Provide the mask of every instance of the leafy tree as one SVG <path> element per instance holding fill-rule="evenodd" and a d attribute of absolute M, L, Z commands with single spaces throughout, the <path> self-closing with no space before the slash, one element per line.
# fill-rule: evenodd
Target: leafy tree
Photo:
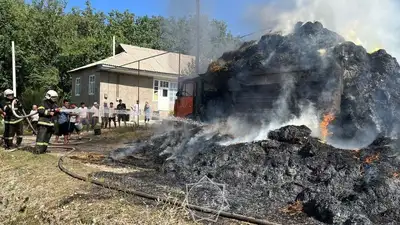
<path fill-rule="evenodd" d="M 200 73 L 204 72 L 211 61 L 221 56 L 224 52 L 236 48 L 240 42 L 240 39 L 231 35 L 227 30 L 227 25 L 223 22 L 215 20 L 210 20 L 206 17 L 201 17 L 200 22 L 200 33 L 199 37 L 200 47 Z M 197 37 L 197 19 L 190 15 L 189 17 L 177 18 L 172 17 L 165 20 L 163 24 L 163 30 L 164 30 L 162 38 L 168 45 L 168 49 L 174 51 L 192 55 L 196 55 Z M 195 61 L 189 65 L 189 70 L 185 70 L 183 74 L 193 74 L 195 71 Z"/>
<path fill-rule="evenodd" d="M 28 4 L 23 0 L 0 0 L 0 53 L 0 90 L 12 87 L 12 78 L 11 41 L 15 41 L 16 47 L 17 81 L 18 92 L 27 101 L 37 101 L 38 96 L 44 94 L 44 90 L 51 88 L 59 91 L 61 96 L 69 96 L 71 88 L 71 78 L 67 71 L 102 59 L 111 56 L 112 50 L 112 36 L 116 36 L 117 42 L 157 49 L 177 52 L 194 55 L 196 43 L 196 21 L 194 17 L 172 18 L 165 18 L 158 16 L 145 16 L 139 17 L 128 11 L 121 12 L 114 10 L 107 14 L 91 7 L 90 1 L 86 1 L 86 6 L 82 9 L 75 8 L 66 12 L 66 1 L 60 0 L 34 0 Z M 203 17 L 201 21 L 201 58 L 202 68 L 206 68 L 207 64 L 237 43 L 237 39 L 230 34 L 225 23 Z M 183 71 L 186 75 L 194 72 L 194 62 L 191 62 L 189 71 Z"/>

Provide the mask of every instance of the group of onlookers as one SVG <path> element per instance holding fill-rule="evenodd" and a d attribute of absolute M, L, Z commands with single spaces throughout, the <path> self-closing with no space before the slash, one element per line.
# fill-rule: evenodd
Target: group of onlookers
<path fill-rule="evenodd" d="M 126 109 L 126 104 L 119 98 L 117 107 L 115 109 L 113 101 L 109 103 L 105 102 L 100 108 L 96 101 L 90 109 L 88 109 L 83 101 L 79 108 L 74 104 L 70 104 L 70 102 L 65 99 L 61 108 L 62 109 L 55 122 L 55 128 L 56 142 L 58 142 L 60 136 L 63 136 L 65 145 L 67 144 L 72 134 L 76 132 L 79 140 L 81 137 L 81 132 L 89 132 L 90 128 L 93 129 L 100 123 L 101 128 L 111 128 L 112 122 L 115 129 L 117 126 L 117 121 L 120 128 L 122 120 L 126 126 L 126 123 L 129 119 L 129 114 L 125 113 L 121 113 Z M 138 100 L 135 105 L 131 109 L 132 121 L 137 122 L 140 115 L 139 102 Z M 151 114 L 151 109 L 149 104 L 147 101 L 144 108 L 144 117 L 145 123 L 149 122 Z M 37 125 L 40 115 L 36 114 L 31 116 L 30 121 L 35 130 L 37 130 Z M 39 109 L 34 104 L 30 113 L 33 114 Z M 66 109 L 72 109 L 73 112 L 62 111 Z"/>
<path fill-rule="evenodd" d="M 102 107 L 98 111 L 101 118 L 101 128 L 107 128 L 107 127 L 111 128 L 111 122 L 115 123 L 114 124 L 114 127 L 116 127 L 116 118 L 117 116 L 118 125 L 120 126 L 121 125 L 121 121 L 123 121 L 125 126 L 127 121 L 132 121 L 136 124 L 139 119 L 140 114 L 141 116 L 141 111 L 139 105 L 139 101 L 135 101 L 137 102 L 131 108 L 130 114 L 126 113 L 127 108 L 125 102 L 124 104 L 120 98 L 118 101 L 119 103 L 116 108 L 116 112 L 112 102 L 108 105 L 108 103 L 104 102 Z M 145 104 L 144 111 L 145 113 L 144 118 L 146 124 L 150 121 L 151 114 L 151 110 L 150 106 L 148 102 L 146 102 Z M 121 111 L 125 111 L 125 113 L 118 113 Z M 97 103 L 94 104 L 97 105 Z M 129 117 L 131 116 L 132 118 Z"/>
<path fill-rule="evenodd" d="M 63 136 L 65 145 L 69 140 L 74 131 L 77 133 L 79 140 L 81 137 L 81 133 L 85 131 L 89 133 L 89 126 L 90 126 L 88 114 L 88 109 L 83 101 L 78 109 L 75 104 L 70 104 L 69 100 L 63 100 L 63 104 L 61 109 L 69 109 L 76 110 L 76 113 L 66 112 L 61 111 L 54 122 L 55 124 L 55 128 L 56 142 L 58 142 L 60 136 Z M 30 121 L 34 129 L 37 130 L 37 124 L 39 119 L 39 115 L 35 114 L 36 115 L 31 116 Z M 30 113 L 30 114 L 34 114 L 37 110 L 37 106 L 34 104 Z"/>

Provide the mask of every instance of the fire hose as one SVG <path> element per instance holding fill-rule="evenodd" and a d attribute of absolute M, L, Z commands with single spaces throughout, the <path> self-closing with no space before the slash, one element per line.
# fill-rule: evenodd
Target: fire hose
<path fill-rule="evenodd" d="M 98 186 L 112 190 L 138 196 L 144 198 L 156 201 L 160 201 L 166 204 L 174 205 L 180 207 L 185 207 L 189 209 L 205 213 L 213 214 L 218 215 L 222 217 L 228 218 L 250 223 L 264 225 L 279 225 L 279 224 L 243 215 L 226 212 L 190 204 L 186 204 L 181 201 L 178 201 L 157 196 L 143 192 L 129 189 L 124 189 L 120 187 L 93 179 L 88 178 L 73 172 L 69 170 L 63 165 L 64 161 L 64 158 L 73 153 L 77 148 L 70 146 L 48 146 L 51 148 L 60 148 L 68 150 L 72 150 L 66 154 L 60 157 L 58 161 L 58 166 L 61 171 L 74 178 L 85 182 L 89 182 Z"/>
<path fill-rule="evenodd" d="M 22 111 L 23 115 L 22 116 L 17 114 L 15 108 L 15 102 L 16 104 L 19 100 L 15 98 L 12 102 L 11 104 L 11 108 L 14 116 L 20 119 L 26 119 L 30 127 L 34 133 L 38 133 L 37 132 L 34 128 L 29 119 L 32 116 L 37 114 L 39 112 L 32 113 L 28 115 L 26 115 L 26 113 L 24 109 L 22 107 Z"/>
<path fill-rule="evenodd" d="M 131 115 L 132 113 L 132 111 L 121 109 L 123 110 L 118 110 L 107 108 L 105 108 L 100 111 L 105 114 L 114 113 L 118 115 Z M 15 98 L 12 102 L 12 109 L 14 116 L 21 119 L 28 118 L 34 115 L 38 114 L 38 112 L 35 112 L 28 115 L 27 116 L 24 110 L 22 110 L 22 111 L 24 115 L 18 115 L 16 112 L 14 104 L 18 102 L 19 100 Z M 77 114 L 78 114 L 82 111 L 79 109 L 72 109 L 60 108 L 56 111 L 59 112 L 70 113 Z M 85 111 L 88 113 L 98 113 L 98 111 L 89 109 L 91 110 L 89 110 Z"/>

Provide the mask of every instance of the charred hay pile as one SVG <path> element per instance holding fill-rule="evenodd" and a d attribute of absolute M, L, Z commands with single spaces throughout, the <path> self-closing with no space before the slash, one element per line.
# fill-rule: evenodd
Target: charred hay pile
<path fill-rule="evenodd" d="M 283 74 L 281 81 L 291 80 L 290 93 L 285 100 L 291 108 L 286 115 L 268 114 L 270 120 L 279 117 L 301 114 L 301 105 L 306 101 L 312 102 L 321 114 L 332 112 L 336 117 L 330 130 L 338 140 L 345 138 L 359 142 L 372 141 L 379 132 L 382 136 L 368 146 L 359 150 L 344 150 L 322 143 L 316 138 L 310 137 L 311 131 L 307 126 L 286 126 L 269 133 L 265 140 L 224 146 L 220 144 L 233 139 L 232 135 L 226 135 L 211 125 L 202 126 L 188 125 L 155 135 L 150 141 L 138 143 L 127 152 L 114 152 L 110 157 L 140 166 L 156 168 L 166 178 L 181 183 L 196 182 L 205 176 L 227 185 L 228 211 L 269 219 L 286 224 L 291 222 L 314 224 L 400 224 L 400 182 L 399 169 L 400 159 L 397 155 L 397 144 L 384 136 L 397 136 L 400 117 L 400 88 L 399 63 L 382 49 L 370 54 L 362 47 L 346 41 L 339 35 L 326 29 L 318 22 L 298 23 L 291 35 L 269 34 L 262 37 L 260 41 L 245 43 L 236 51 L 226 53 L 209 67 L 208 72 L 201 77 L 214 85 L 219 93 L 218 99 L 214 99 L 212 107 L 224 105 L 223 117 L 235 113 L 235 106 L 246 83 L 254 73 Z M 247 101 L 244 108 L 254 111 L 260 104 Z M 267 93 L 273 95 L 265 85 L 256 95 Z M 232 104 L 215 104 L 219 101 Z M 286 218 L 287 214 L 296 215 Z"/>
<path fill-rule="evenodd" d="M 146 162 L 164 174 L 163 179 L 173 180 L 177 183 L 195 183 L 205 176 L 215 181 L 226 185 L 226 197 L 229 204 L 227 211 L 268 219 L 283 224 L 323 224 L 400 224 L 400 172 L 400 160 L 391 140 L 382 137 L 378 138 L 368 147 L 358 150 L 343 150 L 322 143 L 316 138 L 310 137 L 311 130 L 305 126 L 293 126 L 289 125 L 269 133 L 268 140 L 250 143 L 244 143 L 226 146 L 219 145 L 218 142 L 231 138 L 217 133 L 212 134 L 198 127 L 182 130 L 178 129 L 155 137 L 148 142 L 136 144 L 135 150 L 127 159 L 147 158 L 152 162 Z M 139 160 L 131 160 L 132 165 L 146 166 Z"/>
<path fill-rule="evenodd" d="M 228 52 L 210 65 L 206 74 L 202 75 L 207 82 L 214 84 L 220 92 L 220 103 L 232 102 L 232 108 L 222 104 L 225 110 L 225 115 L 234 113 L 239 108 L 247 108 L 251 112 L 255 111 L 263 105 L 258 102 L 252 102 L 247 99 L 235 105 L 235 95 L 240 95 L 244 90 L 245 84 L 257 76 L 251 74 L 267 74 L 267 80 L 272 78 L 277 74 L 282 76 L 281 83 L 285 83 L 288 79 L 293 80 L 294 84 L 290 88 L 284 87 L 285 92 L 291 91 L 285 100 L 290 108 L 284 118 L 299 114 L 302 109 L 298 108 L 306 101 L 312 102 L 321 114 L 329 112 L 335 113 L 334 131 L 335 137 L 363 141 L 367 139 L 373 140 L 374 136 L 381 132 L 386 135 L 396 136 L 399 130 L 398 125 L 400 121 L 400 68 L 398 62 L 383 49 L 369 54 L 362 46 L 358 46 L 351 42 L 346 42 L 343 37 L 325 28 L 318 22 L 308 22 L 304 24 L 299 22 L 296 26 L 293 33 L 285 36 L 278 34 L 266 34 L 258 41 L 245 42 L 237 51 Z M 266 86 L 256 91 L 251 87 L 254 96 L 270 96 L 277 98 L 269 91 L 270 87 Z M 272 120 L 283 116 L 281 112 L 272 115 Z M 257 120 L 262 120 L 272 113 L 265 113 Z M 215 111 L 215 105 L 211 106 Z"/>

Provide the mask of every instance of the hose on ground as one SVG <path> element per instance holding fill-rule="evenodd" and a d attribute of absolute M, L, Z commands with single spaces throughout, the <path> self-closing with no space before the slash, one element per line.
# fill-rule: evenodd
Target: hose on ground
<path fill-rule="evenodd" d="M 78 145 L 86 143 L 92 141 L 92 138 L 88 137 L 89 138 L 82 138 L 79 140 L 85 139 L 83 140 L 87 139 L 86 140 L 85 142 L 81 141 L 77 142 L 69 142 L 68 145 Z M 48 146 L 60 146 L 60 148 L 66 146 L 64 147 L 68 147 L 63 144 L 65 143 L 52 143 Z"/>
<path fill-rule="evenodd" d="M 163 203 L 175 205 L 179 207 L 184 207 L 201 212 L 205 213 L 214 214 L 218 215 L 222 217 L 228 218 L 250 223 L 264 225 L 279 225 L 279 224 L 259 219 L 238 214 L 231 213 L 223 211 L 221 211 L 190 204 L 186 204 L 181 201 L 177 201 L 170 199 L 160 197 L 143 192 L 134 190 L 125 189 L 115 186 L 108 184 L 105 182 L 101 182 L 97 180 L 91 179 L 75 173 L 69 170 L 63 165 L 64 161 L 64 158 L 73 153 L 76 149 L 75 147 L 67 146 L 48 146 L 54 148 L 62 148 L 71 150 L 66 154 L 60 157 L 58 161 L 58 166 L 61 171 L 74 178 L 82 181 L 89 182 L 96 185 L 113 190 L 130 194 L 152 200 L 159 201 L 163 202 Z"/>

